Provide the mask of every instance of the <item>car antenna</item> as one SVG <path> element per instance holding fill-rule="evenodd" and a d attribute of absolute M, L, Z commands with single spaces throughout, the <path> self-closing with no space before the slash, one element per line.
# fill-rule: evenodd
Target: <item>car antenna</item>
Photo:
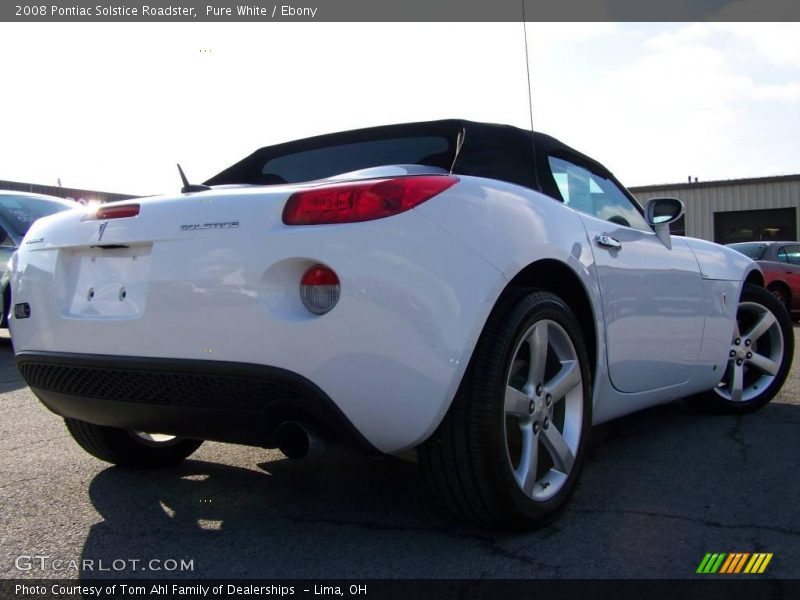
<path fill-rule="evenodd" d="M 525 0 L 521 0 L 522 8 L 522 15 L 524 42 L 526 73 L 527 88 L 528 90 L 528 102 L 531 132 L 531 142 L 533 154 L 533 170 L 535 187 L 537 191 L 541 191 L 541 189 L 538 172 L 535 133 L 533 125 L 532 83 L 531 82 L 528 45 L 525 4 Z"/>
<path fill-rule="evenodd" d="M 183 185 L 180 193 L 189 193 L 209 190 L 212 189 L 211 187 L 206 185 L 200 184 L 190 184 L 180 164 L 178 162 L 177 166 Z"/>

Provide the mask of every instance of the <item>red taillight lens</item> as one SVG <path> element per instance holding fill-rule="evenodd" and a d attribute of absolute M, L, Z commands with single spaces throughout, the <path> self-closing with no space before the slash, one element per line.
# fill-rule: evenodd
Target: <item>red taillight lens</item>
<path fill-rule="evenodd" d="M 284 207 L 283 222 L 288 225 L 309 225 L 360 222 L 384 218 L 404 212 L 416 206 L 451 187 L 458 181 L 458 177 L 427 175 L 336 184 L 297 192 L 291 196 Z"/>
<path fill-rule="evenodd" d="M 329 312 L 337 303 L 340 295 L 340 285 L 339 278 L 333 270 L 323 265 L 317 265 L 307 270 L 300 280 L 300 295 L 304 306 L 312 313 L 319 315 Z"/>
<path fill-rule="evenodd" d="M 103 206 L 98 207 L 95 212 L 87 213 L 83 220 L 106 220 L 119 218 L 134 217 L 138 215 L 140 211 L 140 204 L 127 204 L 125 205 Z"/>

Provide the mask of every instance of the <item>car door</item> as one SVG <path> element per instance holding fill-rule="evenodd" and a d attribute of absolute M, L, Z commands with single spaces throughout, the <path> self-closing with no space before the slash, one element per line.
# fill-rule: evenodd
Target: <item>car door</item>
<path fill-rule="evenodd" d="M 792 302 L 792 310 L 800 310 L 800 244 L 787 244 L 778 249 L 778 258 L 785 275 L 785 279 L 791 290 Z"/>
<path fill-rule="evenodd" d="M 560 157 L 549 157 L 550 168 L 564 202 L 579 212 L 591 243 L 602 300 L 606 337 L 608 367 L 612 384 L 621 392 L 642 392 L 682 383 L 690 378 L 701 346 L 704 322 L 701 271 L 694 255 L 682 237 L 673 237 L 669 249 L 655 234 L 634 202 L 612 178 L 592 171 L 588 165 Z"/>

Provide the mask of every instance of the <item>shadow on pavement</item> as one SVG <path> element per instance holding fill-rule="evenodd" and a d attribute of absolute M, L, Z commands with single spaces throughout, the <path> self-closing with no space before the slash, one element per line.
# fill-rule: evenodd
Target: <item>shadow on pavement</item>
<path fill-rule="evenodd" d="M 83 578 L 116 576 L 185 577 L 557 577 L 669 577 L 693 575 L 692 557 L 707 551 L 776 551 L 775 570 L 783 564 L 796 577 L 798 527 L 795 507 L 800 491 L 795 465 L 800 454 L 800 405 L 772 404 L 756 414 L 742 417 L 718 417 L 695 414 L 678 402 L 624 418 L 596 429 L 583 477 L 569 506 L 554 524 L 534 532 L 512 535 L 488 531 L 457 523 L 436 504 L 423 482 L 416 464 L 392 459 L 373 459 L 341 452 L 315 462 L 273 460 L 249 469 L 191 460 L 176 468 L 137 473 L 112 466 L 96 475 L 89 488 L 90 499 L 103 519 L 89 530 L 83 550 L 83 559 L 153 558 L 194 560 L 194 571 L 181 573 L 82 573 Z"/>
<path fill-rule="evenodd" d="M 384 531 L 390 538 L 396 531 L 450 528 L 454 531 L 467 528 L 453 522 L 447 513 L 439 509 L 426 489 L 415 464 L 390 458 L 376 459 L 340 452 L 323 460 L 305 462 L 282 459 L 260 464 L 253 470 L 190 459 L 178 467 L 143 473 L 111 467 L 98 474 L 89 486 L 90 499 L 104 520 L 92 528 L 87 538 L 82 557 L 109 561 L 119 557 L 193 558 L 196 572 L 183 573 L 187 577 L 286 577 L 288 572 L 346 574 L 348 561 L 362 562 L 364 547 L 353 543 L 370 535 L 370 531 Z M 98 577 L 84 571 L 83 577 Z M 137 576 L 129 571 L 120 576 Z"/>

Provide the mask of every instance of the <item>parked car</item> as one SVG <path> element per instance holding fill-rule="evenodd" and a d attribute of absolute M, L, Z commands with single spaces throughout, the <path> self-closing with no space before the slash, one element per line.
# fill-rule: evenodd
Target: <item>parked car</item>
<path fill-rule="evenodd" d="M 800 242 L 784 241 L 770 241 L 766 242 L 748 242 L 729 244 L 730 247 L 757 261 L 764 275 L 766 288 L 783 304 L 795 319 L 800 318 Z"/>
<path fill-rule="evenodd" d="M 12 329 L 19 368 L 27 384 L 49 409 L 65 418 L 68 431 L 85 450 L 104 461 L 135 467 L 160 467 L 186 458 L 206 439 L 279 448 L 290 458 L 300 457 L 321 438 L 343 441 L 370 452 L 399 455 L 413 449 L 436 493 L 456 515 L 492 526 L 525 527 L 551 519 L 576 487 L 591 425 L 686 396 L 707 410 L 739 414 L 759 409 L 777 394 L 787 375 L 794 351 L 791 324 L 754 261 L 731 249 L 702 240 L 670 236 L 669 227 L 684 211 L 677 199 L 652 199 L 644 209 L 604 166 L 549 136 L 507 126 L 450 120 L 379 127 L 321 136 L 263 148 L 200 185 L 185 185 L 182 194 L 108 204 L 84 213 L 63 213 L 35 222 L 14 259 Z"/>
<path fill-rule="evenodd" d="M 76 207 L 76 203 L 59 198 L 38 194 L 7 190 L 0 190 L 0 292 L 2 292 L 2 316 L 0 320 L 0 327 L 4 328 L 8 327 L 8 311 L 10 304 L 10 289 L 9 285 L 10 273 L 8 267 L 9 260 L 20 244 L 30 226 L 36 219 Z"/>

